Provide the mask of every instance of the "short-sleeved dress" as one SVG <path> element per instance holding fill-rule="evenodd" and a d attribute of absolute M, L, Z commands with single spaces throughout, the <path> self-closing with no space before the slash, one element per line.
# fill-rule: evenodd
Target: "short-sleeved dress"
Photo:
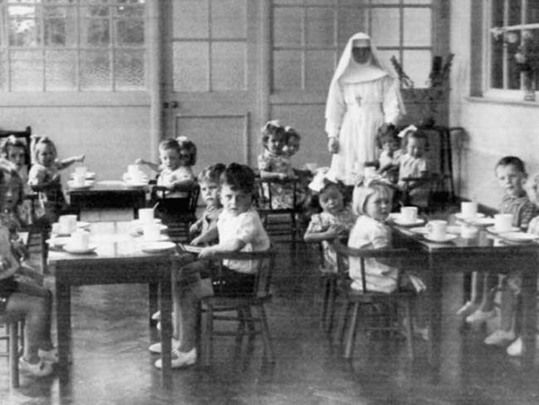
<path fill-rule="evenodd" d="M 157 185 L 159 186 L 170 187 L 176 183 L 186 181 L 195 181 L 196 179 L 192 170 L 192 166 L 181 166 L 174 170 L 163 168 L 160 173 L 157 179 Z M 165 198 L 184 198 L 188 197 L 189 193 L 184 191 L 171 191 L 165 194 Z"/>
<path fill-rule="evenodd" d="M 399 164 L 399 184 L 403 184 L 401 179 L 412 177 L 420 177 L 425 173 L 429 173 L 429 164 L 428 160 L 422 157 L 414 157 L 408 154 L 405 154 L 400 157 Z M 410 190 L 409 195 L 410 200 L 409 203 L 420 207 L 426 207 L 428 204 L 428 199 L 430 184 L 424 184 Z"/>
<path fill-rule="evenodd" d="M 28 184 L 31 186 L 39 186 L 39 185 L 51 182 L 53 178 L 57 178 L 58 181 L 38 193 L 40 204 L 45 216 L 52 222 L 56 221 L 59 214 L 67 205 L 65 197 L 63 192 L 59 174 L 61 167 L 57 162 L 49 167 L 46 167 L 36 162 L 31 168 L 28 175 Z"/>

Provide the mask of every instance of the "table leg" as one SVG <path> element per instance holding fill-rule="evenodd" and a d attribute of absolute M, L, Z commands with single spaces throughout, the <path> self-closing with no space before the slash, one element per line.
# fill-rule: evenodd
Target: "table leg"
<path fill-rule="evenodd" d="M 522 365 L 525 370 L 529 370 L 533 368 L 535 356 L 536 322 L 536 306 L 537 278 L 536 269 L 538 261 L 537 255 L 535 255 L 523 265 L 522 282 L 522 325 L 521 336 L 523 345 L 522 348 Z"/>
<path fill-rule="evenodd" d="M 162 358 L 162 374 L 163 384 L 166 385 L 170 383 L 172 378 L 171 367 L 171 344 L 172 334 L 171 309 L 172 305 L 171 288 L 171 273 L 172 263 L 169 268 L 163 270 L 163 276 L 161 277 L 160 288 L 160 300 L 161 322 L 161 336 Z"/>
<path fill-rule="evenodd" d="M 57 274 L 56 283 L 57 317 L 57 335 L 58 343 L 59 365 L 62 368 L 67 368 L 71 342 L 71 313 L 70 309 L 71 293 L 69 284 L 62 282 L 60 277 Z"/>
<path fill-rule="evenodd" d="M 157 283 L 149 283 L 149 323 L 150 327 L 153 327 L 157 322 L 152 319 L 152 315 L 158 310 L 159 304 L 158 302 L 159 298 L 159 284 Z"/>
<path fill-rule="evenodd" d="M 440 263 L 437 262 L 431 254 L 428 260 L 427 290 L 429 306 L 428 312 L 429 334 L 429 361 L 434 371 L 439 371 L 440 367 L 441 359 L 442 322 L 442 271 L 440 271 Z"/>

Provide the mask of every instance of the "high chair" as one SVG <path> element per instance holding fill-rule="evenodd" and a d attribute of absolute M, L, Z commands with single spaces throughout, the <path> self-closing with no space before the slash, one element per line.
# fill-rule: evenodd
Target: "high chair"
<path fill-rule="evenodd" d="M 354 249 L 343 245 L 339 240 L 333 244 L 337 253 L 339 274 L 346 275 L 343 290 L 344 301 L 337 336 L 337 343 L 344 343 L 344 357 L 348 359 L 353 357 L 356 335 L 359 322 L 361 308 L 367 308 L 377 311 L 384 308 L 387 317 L 382 325 L 370 326 L 366 317 L 363 324 L 367 329 L 379 331 L 393 331 L 400 334 L 400 325 L 395 316 L 399 305 L 404 306 L 405 316 L 405 331 L 409 356 L 412 360 L 414 356 L 412 311 L 412 302 L 415 296 L 415 292 L 398 289 L 391 293 L 368 291 L 366 282 L 365 259 L 370 258 L 391 258 L 396 259 L 404 257 L 409 254 L 409 250 L 398 248 L 368 249 Z M 362 285 L 363 291 L 351 289 L 348 277 L 348 270 L 345 266 L 344 258 L 359 258 L 361 263 Z M 400 285 L 399 280 L 396 285 Z"/>
<path fill-rule="evenodd" d="M 260 252 L 235 252 L 220 254 L 215 257 L 219 262 L 217 270 L 212 277 L 212 283 L 214 287 L 214 295 L 201 300 L 202 315 L 204 316 L 204 328 L 201 341 L 202 359 L 204 365 L 209 365 L 212 357 L 213 342 L 216 336 L 232 336 L 236 338 L 236 343 L 241 344 L 244 336 L 248 336 L 250 341 L 257 335 L 261 335 L 263 344 L 265 358 L 270 362 L 274 362 L 275 358 L 265 310 L 265 303 L 271 300 L 271 293 L 270 288 L 276 253 L 273 249 Z M 257 270 L 253 291 L 245 295 L 223 295 L 219 289 L 219 281 L 222 270 L 223 260 L 243 260 L 255 261 Z M 214 325 L 215 321 L 228 322 L 234 322 L 238 324 L 236 330 L 215 330 Z"/>
<path fill-rule="evenodd" d="M 6 319 L 4 314 L 0 314 L 0 325 L 5 329 L 5 334 L 0 336 L 0 340 L 5 341 L 6 343 L 6 351 L 0 352 L 0 356 L 8 358 L 10 378 L 10 384 L 12 388 L 19 388 L 19 341 L 23 341 L 23 336 L 24 322 L 10 321 Z"/>

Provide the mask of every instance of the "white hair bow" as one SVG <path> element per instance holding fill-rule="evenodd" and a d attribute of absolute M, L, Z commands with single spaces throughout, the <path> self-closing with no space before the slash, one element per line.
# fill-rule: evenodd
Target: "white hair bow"
<path fill-rule="evenodd" d="M 407 134 L 409 132 L 416 132 L 418 129 L 415 125 L 411 124 L 398 133 L 398 137 L 400 138 L 404 138 Z"/>

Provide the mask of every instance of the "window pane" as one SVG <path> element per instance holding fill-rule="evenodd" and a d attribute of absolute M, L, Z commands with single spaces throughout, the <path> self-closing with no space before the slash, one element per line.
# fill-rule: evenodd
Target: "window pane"
<path fill-rule="evenodd" d="M 7 57 L 6 52 L 0 50 L 0 91 L 7 91 Z"/>
<path fill-rule="evenodd" d="M 215 91 L 238 90 L 244 90 L 246 87 L 245 79 L 246 75 L 245 71 L 246 61 L 246 48 L 244 43 L 236 42 L 213 42 L 211 50 L 211 89 Z"/>
<path fill-rule="evenodd" d="M 288 89 L 292 88 L 297 89 L 301 88 L 301 53 L 297 51 L 275 51 L 273 54 L 273 88 L 277 90 Z"/>
<path fill-rule="evenodd" d="M 306 36 L 308 45 L 319 45 L 317 46 L 331 45 L 335 45 L 334 30 L 334 13 L 332 9 L 326 8 L 308 8 L 306 18 Z"/>
<path fill-rule="evenodd" d="M 81 46 L 98 47 L 107 47 L 110 42 L 110 30 L 109 21 L 106 19 L 82 19 L 81 22 Z"/>
<path fill-rule="evenodd" d="M 521 4 L 522 0 L 509 0 L 509 18 L 508 25 L 518 25 L 522 23 L 521 12 Z"/>
<path fill-rule="evenodd" d="M 113 9 L 115 13 L 113 13 L 117 16 L 123 17 L 140 18 L 144 17 L 144 8 L 139 6 L 118 6 Z"/>
<path fill-rule="evenodd" d="M 503 62 L 502 64 L 503 56 L 503 41 L 500 37 L 499 39 L 491 38 L 491 46 L 490 50 L 491 56 L 490 64 L 491 68 L 491 80 L 490 87 L 497 89 L 503 89 Z"/>
<path fill-rule="evenodd" d="M 112 89 L 110 73 L 110 57 L 108 51 L 81 51 L 81 62 L 80 66 L 81 72 L 80 76 L 82 90 L 110 90 Z"/>
<path fill-rule="evenodd" d="M 403 53 L 403 68 L 406 73 L 411 79 L 413 81 L 416 88 L 423 88 L 428 86 L 430 69 L 431 69 L 432 57 L 430 51 L 405 51 Z"/>
<path fill-rule="evenodd" d="M 371 32 L 374 43 L 378 46 L 399 46 L 399 10 L 395 8 L 374 8 L 371 12 Z"/>
<path fill-rule="evenodd" d="M 504 11 L 503 13 L 504 5 L 504 0 L 492 0 L 492 26 L 495 27 L 500 27 L 504 25 Z"/>
<path fill-rule="evenodd" d="M 76 78 L 77 55 L 75 51 L 54 51 L 46 51 L 45 58 L 45 91 L 52 91 L 59 90 L 66 91 L 72 91 L 77 89 Z"/>
<path fill-rule="evenodd" d="M 528 1 L 527 6 L 527 10 L 526 15 L 527 19 L 526 23 L 539 23 L 539 2 L 537 1 Z"/>
<path fill-rule="evenodd" d="M 404 46 L 431 46 L 431 10 L 427 8 L 416 8 L 412 9 L 408 9 L 404 9 L 403 23 L 404 29 L 404 33 L 403 42 Z"/>
<path fill-rule="evenodd" d="M 116 40 L 118 45 L 144 45 L 144 24 L 143 20 L 120 20 L 116 22 L 117 26 L 117 35 Z"/>
<path fill-rule="evenodd" d="M 37 17 L 35 7 L 19 6 L 8 6 L 8 13 L 9 37 L 9 44 L 12 46 L 28 47 L 40 45 L 39 36 L 40 28 Z"/>
<path fill-rule="evenodd" d="M 368 32 L 368 20 L 366 10 L 359 8 L 344 8 L 339 10 L 339 47 L 342 48 L 349 38 L 354 34 L 358 32 Z"/>
<path fill-rule="evenodd" d="M 211 29 L 213 38 L 246 38 L 246 18 L 247 20 L 246 0 L 212 0 L 212 14 L 211 18 L 212 24 Z"/>
<path fill-rule="evenodd" d="M 209 13 L 208 4 L 208 0 L 178 0 L 174 2 L 173 13 L 174 14 L 173 19 L 174 23 L 173 30 L 173 34 L 175 38 L 208 38 L 209 34 L 208 17 Z"/>
<path fill-rule="evenodd" d="M 77 43 L 77 36 L 75 18 L 76 20 L 75 8 L 53 7 L 48 7 L 44 9 L 45 13 L 44 25 L 45 33 L 45 46 L 75 46 Z"/>
<path fill-rule="evenodd" d="M 335 63 L 336 56 L 334 51 L 306 51 L 306 73 L 305 86 L 307 90 L 327 89 L 332 77 L 335 68 L 336 62 Z"/>
<path fill-rule="evenodd" d="M 183 42 L 181 43 L 174 43 L 173 50 L 173 61 L 174 71 L 173 75 L 174 91 L 196 91 L 200 92 L 209 90 L 208 75 L 209 64 L 208 55 L 208 43 Z"/>
<path fill-rule="evenodd" d="M 43 75 L 43 61 L 41 51 L 11 51 L 11 63 L 10 67 L 11 71 L 11 86 L 13 91 L 24 91 L 35 90 L 42 91 Z"/>
<path fill-rule="evenodd" d="M 118 50 L 115 55 L 115 63 L 114 67 L 115 77 L 115 86 L 117 90 L 139 90 L 144 88 L 145 67 L 144 60 L 144 52 L 137 50 Z"/>
<path fill-rule="evenodd" d="M 274 16 L 273 20 L 274 24 L 273 29 L 273 37 L 275 46 L 292 46 L 301 44 L 302 32 L 302 18 L 303 14 L 301 8 L 278 8 L 274 10 Z"/>

